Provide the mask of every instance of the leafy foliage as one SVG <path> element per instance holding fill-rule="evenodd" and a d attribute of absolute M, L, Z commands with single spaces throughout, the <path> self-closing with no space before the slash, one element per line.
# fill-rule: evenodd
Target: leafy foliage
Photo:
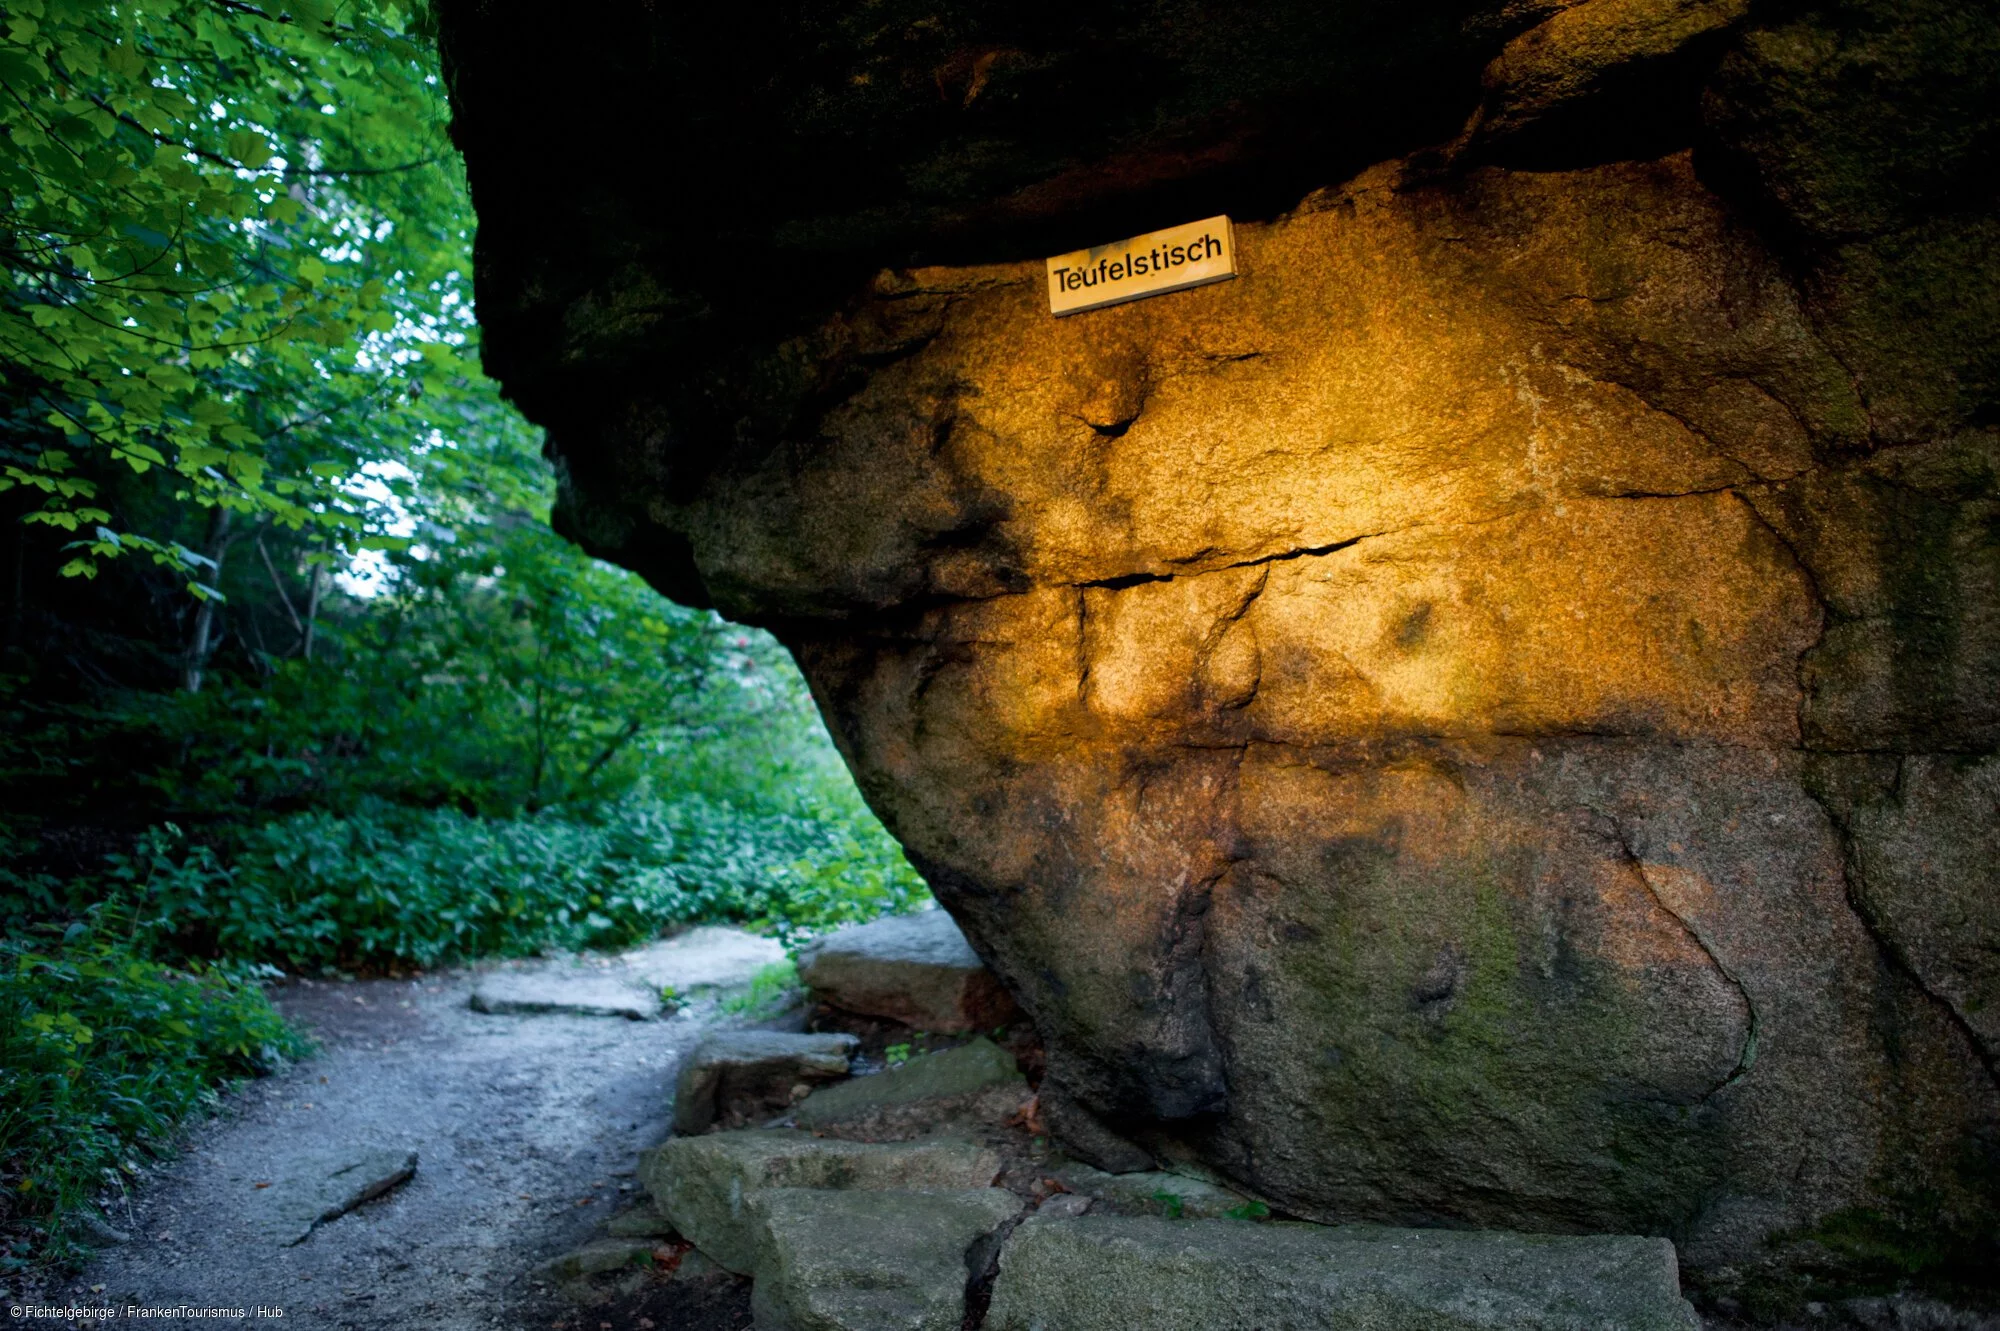
<path fill-rule="evenodd" d="M 0 369 L 9 419 L 0 435 L 0 490 L 24 486 L 40 499 L 28 519 L 78 536 L 63 572 L 93 576 L 101 561 L 135 549 L 184 574 L 197 597 L 214 596 L 215 545 L 235 518 L 307 532 L 318 558 L 392 543 L 344 483 L 394 439 L 396 453 L 489 410 L 490 394 L 461 364 L 470 323 L 461 277 L 468 217 L 459 167 L 445 140 L 433 55 L 411 30 L 412 8 L 395 0 L 292 0 L 272 10 L 232 0 L 10 0 L 0 18 L 0 124 L 10 143 L 0 163 L 7 218 L 0 228 Z M 176 502 L 210 511 L 208 549 L 192 549 L 165 531 L 135 531 L 102 502 L 104 463 L 169 474 Z"/>
<path fill-rule="evenodd" d="M 720 1006 L 728 1014 L 755 1020 L 777 1015 L 798 1001 L 802 987 L 796 964 L 788 960 L 761 968 L 743 991 L 725 998 Z"/>
<path fill-rule="evenodd" d="M 12 1221 L 72 1215 L 139 1153 L 165 1145 L 179 1119 L 213 1099 L 215 1084 L 260 1071 L 306 1050 L 253 985 L 220 970 L 179 971 L 139 957 L 126 943 L 73 932 L 69 941 L 39 948 L 16 941 L 0 942 L 0 1231 Z M 59 1227 L 54 1239 L 57 1256 L 73 1248 L 73 1238 Z"/>
<path fill-rule="evenodd" d="M 262 825 L 247 833 L 227 864 L 207 846 L 190 845 L 171 828 L 148 833 L 135 854 L 114 857 L 113 891 L 98 909 L 119 919 L 150 949 L 274 962 L 288 968 L 406 969 L 483 955 L 519 955 L 553 947 L 621 948 L 693 921 L 732 921 L 788 935 L 911 908 L 924 899 L 924 886 L 911 870 L 856 885 L 833 867 L 869 854 L 849 825 L 828 817 L 754 813 L 692 795 L 671 806 L 641 795 L 629 798 L 588 821 L 557 815 L 491 821 L 448 810 L 415 811 L 379 803 L 347 816 L 316 810 Z M 891 842 L 871 848 L 876 861 L 895 857 Z"/>
<path fill-rule="evenodd" d="M 326 630 L 337 668 L 296 659 L 280 663 L 258 685 L 184 693 L 148 711 L 154 749 L 174 759 L 152 778 L 179 818 L 202 818 L 233 811 L 311 806 L 349 808 L 367 798 L 501 816 L 553 807 L 583 808 L 613 798 L 648 776 L 673 782 L 728 743 L 740 765 L 755 761 L 767 783 L 796 747 L 824 748 L 795 668 L 770 637 L 665 601 L 631 576 L 589 560 L 537 521 L 509 516 L 485 529 L 468 522 L 455 542 L 420 559 L 397 559 L 394 585 L 370 601 L 342 606 Z"/>

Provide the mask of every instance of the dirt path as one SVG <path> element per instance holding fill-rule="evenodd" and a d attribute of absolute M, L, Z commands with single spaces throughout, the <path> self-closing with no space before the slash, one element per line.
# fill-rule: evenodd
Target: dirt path
<path fill-rule="evenodd" d="M 658 1022 L 558 1015 L 486 1016 L 466 1006 L 478 971 L 457 971 L 412 981 L 294 982 L 273 993 L 278 1006 L 323 1045 L 318 1056 L 240 1090 L 216 1119 L 194 1130 L 182 1157 L 147 1179 L 128 1210 L 110 1217 L 132 1240 L 102 1253 L 70 1290 L 91 1303 L 282 1308 L 286 1327 L 459 1329 L 576 1324 L 577 1311 L 533 1283 L 536 1265 L 593 1237 L 608 1217 L 637 1199 L 634 1156 L 667 1135 L 677 1061 L 721 1018 L 712 1000 Z M 414 1179 L 285 1247 L 256 1223 L 257 1183 L 281 1178 L 311 1152 L 362 1147 L 415 1150 L 420 1160 Z"/>

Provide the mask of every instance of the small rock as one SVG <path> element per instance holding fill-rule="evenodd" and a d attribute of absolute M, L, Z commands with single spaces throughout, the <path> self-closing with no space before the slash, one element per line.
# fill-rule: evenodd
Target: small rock
<path fill-rule="evenodd" d="M 785 949 L 776 940 L 737 929 L 704 925 L 623 955 L 621 959 L 627 971 L 656 992 L 665 987 L 684 995 L 706 988 L 729 988 L 748 984 L 762 968 L 786 961 Z"/>
<path fill-rule="evenodd" d="M 996 1188 L 937 1191 L 837 1191 L 779 1188 L 758 1192 L 751 1207 L 761 1225 L 753 1300 L 757 1328 L 767 1331 L 958 1331 L 964 1316 L 968 1248 L 1020 1210 L 1020 1201 L 1012 1193 Z"/>
<path fill-rule="evenodd" d="M 675 1235 L 671 1222 L 649 1203 L 615 1214 L 606 1224 L 606 1235 L 619 1238 L 668 1238 Z"/>
<path fill-rule="evenodd" d="M 495 971 L 479 979 L 468 1002 L 474 1011 L 497 1015 L 529 1015 L 552 1014 L 650 1020 L 659 1016 L 663 1006 L 656 992 L 614 975 L 564 970 Z"/>
<path fill-rule="evenodd" d="M 1218 1218 L 1248 1203 L 1248 1199 L 1223 1187 L 1164 1171 L 1112 1174 L 1081 1164 L 1071 1164 L 1057 1171 L 1055 1177 L 1074 1193 L 1105 1201 L 1123 1213 L 1161 1214 L 1174 1219 Z"/>
<path fill-rule="evenodd" d="M 1019 1013 L 1010 996 L 978 958 L 951 917 L 940 909 L 887 918 L 841 929 L 800 951 L 800 976 L 820 1000 L 848 1011 L 898 1021 L 923 1031 L 948 1032 L 989 1029 L 1012 1021 Z"/>
<path fill-rule="evenodd" d="M 1090 1196 L 1073 1193 L 1059 1193 L 1042 1202 L 1036 1213 L 1043 1216 L 1064 1218 L 1079 1216 L 1089 1212 L 1094 1201 Z"/>
<path fill-rule="evenodd" d="M 1090 1215 L 1071 1219 L 1030 1216 L 1016 1228 L 1004 1247 L 986 1326 L 989 1331 L 1233 1331 L 1245 1327 L 1283 1327 L 1291 1331 L 1441 1331 L 1700 1331 L 1700 1321 L 1680 1294 L 1674 1249 L 1666 1239 L 1613 1236 L 1578 1237 L 1214 1220 L 1179 1221 Z"/>
<path fill-rule="evenodd" d="M 897 1144 L 871 1144 L 821 1139 L 804 1132 L 748 1130 L 672 1139 L 641 1157 L 640 1176 L 659 1208 L 679 1233 L 718 1264 L 738 1274 L 752 1274 L 756 1260 L 756 1228 L 745 1201 L 758 1190 L 773 1187 L 871 1190 L 984 1188 L 992 1183 L 1002 1165 L 996 1152 L 967 1141 L 943 1139 Z"/>
<path fill-rule="evenodd" d="M 303 1242 L 314 1229 L 399 1186 L 415 1175 L 419 1156 L 410 1150 L 362 1147 L 315 1150 L 284 1163 L 283 1170 L 270 1179 L 236 1178 L 246 1192 L 241 1208 L 246 1221 L 259 1236 L 287 1247 Z"/>
<path fill-rule="evenodd" d="M 815 1091 L 796 1107 L 795 1117 L 800 1126 L 811 1128 L 847 1123 L 889 1111 L 923 1104 L 926 1119 L 948 1117 L 952 1109 L 979 1109 L 996 1119 L 1017 1108 L 1030 1092 L 1011 1055 L 983 1036 L 962 1046 L 916 1057 L 875 1075 L 854 1079 Z"/>
<path fill-rule="evenodd" d="M 795 1086 L 845 1077 L 858 1040 L 848 1034 L 797 1034 L 766 1031 L 740 1031 L 714 1035 L 703 1041 L 683 1062 L 677 1082 L 674 1127 L 677 1134 L 692 1135 L 706 1131 L 717 1122 L 765 1117 L 788 1108 L 795 1098 Z"/>

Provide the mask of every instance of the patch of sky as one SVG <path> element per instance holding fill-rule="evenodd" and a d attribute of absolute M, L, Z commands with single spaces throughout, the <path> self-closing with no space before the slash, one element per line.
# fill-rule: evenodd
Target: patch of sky
<path fill-rule="evenodd" d="M 394 459 L 370 461 L 342 482 L 344 492 L 372 508 L 371 523 L 381 534 L 405 540 L 416 535 L 418 522 L 397 489 L 416 480 L 415 472 Z M 397 577 L 396 568 L 383 551 L 363 550 L 355 552 L 333 579 L 343 592 L 358 599 L 372 599 L 392 590 Z M 423 558 L 426 554 L 422 546 L 412 546 L 411 557 Z"/>

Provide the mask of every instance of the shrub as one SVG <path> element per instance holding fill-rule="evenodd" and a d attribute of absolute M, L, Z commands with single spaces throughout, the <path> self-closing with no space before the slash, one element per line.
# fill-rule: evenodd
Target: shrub
<path fill-rule="evenodd" d="M 920 905 L 928 893 L 891 838 L 870 819 L 753 811 L 691 795 L 669 804 L 640 794 L 587 816 L 552 812 L 512 819 L 483 819 L 448 809 L 416 811 L 377 803 L 345 816 L 321 810 L 298 814 L 243 832 L 226 859 L 168 826 L 149 831 L 133 854 L 113 857 L 110 894 L 96 909 L 100 927 L 158 955 L 230 956 L 300 969 L 394 970 L 489 955 L 520 955 L 552 948 L 621 948 L 695 921 L 736 922 L 786 938 Z"/>
<path fill-rule="evenodd" d="M 726 998 L 721 1005 L 722 1011 L 731 1015 L 757 1020 L 777 1015 L 799 1000 L 801 984 L 795 963 L 788 960 L 760 968 L 744 991 Z"/>
<path fill-rule="evenodd" d="M 216 969 L 178 970 L 139 957 L 122 941 L 105 941 L 74 925 L 66 941 L 38 949 L 19 941 L 0 942 L 0 1234 L 59 1258 L 75 1252 L 66 1224 L 137 1152 L 158 1151 L 185 1116 L 214 1102 L 218 1085 L 305 1053 L 305 1042 L 287 1027 L 248 975 Z"/>

